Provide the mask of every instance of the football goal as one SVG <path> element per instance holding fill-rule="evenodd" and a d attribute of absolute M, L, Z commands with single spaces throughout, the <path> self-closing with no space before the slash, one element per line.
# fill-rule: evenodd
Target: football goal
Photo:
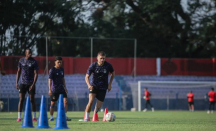
<path fill-rule="evenodd" d="M 138 85 L 138 89 L 134 91 L 133 90 L 134 94 L 136 94 L 137 91 L 137 96 L 133 97 L 133 98 L 137 97 L 137 105 L 135 103 L 134 107 L 138 108 L 138 112 L 142 110 L 144 105 L 142 101 L 144 94 L 144 88 L 147 88 L 150 92 L 152 94 L 151 99 L 166 99 L 167 109 L 169 109 L 169 100 L 172 99 L 187 99 L 187 92 L 188 94 L 191 90 L 194 93 L 195 97 L 194 99 L 207 99 L 206 96 L 206 95 L 210 89 L 211 88 L 215 88 L 216 86 L 216 82 L 197 81 L 138 81 L 138 83 L 134 83 L 137 88 Z"/>

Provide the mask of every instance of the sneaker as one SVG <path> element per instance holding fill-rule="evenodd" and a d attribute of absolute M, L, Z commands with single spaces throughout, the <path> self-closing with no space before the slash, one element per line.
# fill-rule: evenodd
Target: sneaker
<path fill-rule="evenodd" d="M 20 122 L 21 120 L 21 118 L 19 118 L 18 117 L 17 122 Z"/>
<path fill-rule="evenodd" d="M 146 112 L 147 110 L 148 109 L 144 109 L 143 112 Z"/>
<path fill-rule="evenodd" d="M 213 110 L 210 112 L 213 113 Z"/>
<path fill-rule="evenodd" d="M 88 122 L 88 119 L 84 119 L 83 122 Z"/>
<path fill-rule="evenodd" d="M 66 121 L 71 121 L 71 119 L 67 117 L 66 116 Z"/>
<path fill-rule="evenodd" d="M 49 121 L 54 121 L 54 118 L 50 118 Z"/>
<path fill-rule="evenodd" d="M 207 113 L 208 114 L 211 112 L 208 110 Z"/>
<path fill-rule="evenodd" d="M 152 112 L 154 112 L 154 108 L 150 108 L 152 109 Z"/>
<path fill-rule="evenodd" d="M 31 120 L 36 121 L 37 121 L 37 118 L 34 118 Z"/>

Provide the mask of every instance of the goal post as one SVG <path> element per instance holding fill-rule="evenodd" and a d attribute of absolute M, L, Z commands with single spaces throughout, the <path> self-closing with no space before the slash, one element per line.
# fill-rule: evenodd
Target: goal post
<path fill-rule="evenodd" d="M 142 105 L 141 101 L 142 99 L 142 92 L 145 92 L 142 90 L 145 86 L 146 87 L 149 89 L 153 89 L 154 87 L 154 91 L 161 90 L 163 90 L 163 92 L 157 92 L 155 96 L 158 97 L 162 96 L 169 97 L 169 93 L 171 92 L 172 94 L 177 93 L 181 93 L 181 96 L 179 97 L 186 97 L 185 91 L 186 92 L 188 92 L 193 89 L 197 89 L 196 93 L 197 97 L 195 97 L 199 99 L 203 98 L 203 97 L 207 91 L 210 91 L 210 87 L 216 87 L 216 82 L 197 81 L 196 81 L 138 81 L 138 91 L 137 89 L 138 95 L 137 94 L 138 100 L 138 111 L 141 111 Z M 153 91 L 152 93 L 154 93 Z"/>

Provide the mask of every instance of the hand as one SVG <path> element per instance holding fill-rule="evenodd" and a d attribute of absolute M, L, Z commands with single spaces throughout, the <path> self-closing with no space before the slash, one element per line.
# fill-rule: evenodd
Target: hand
<path fill-rule="evenodd" d="M 51 96 L 52 95 L 52 91 L 50 89 L 48 95 Z"/>
<path fill-rule="evenodd" d="M 30 92 L 34 87 L 36 85 L 32 84 L 29 89 Z"/>
<path fill-rule="evenodd" d="M 111 87 L 112 88 L 110 83 L 108 86 L 108 92 L 111 91 Z"/>
<path fill-rule="evenodd" d="M 94 87 L 90 85 L 89 87 L 88 85 L 88 89 L 91 91 L 93 88 Z"/>
<path fill-rule="evenodd" d="M 68 93 L 68 91 L 65 87 L 65 92 Z"/>
<path fill-rule="evenodd" d="M 19 86 L 20 85 L 16 84 L 16 89 L 19 90 Z"/>

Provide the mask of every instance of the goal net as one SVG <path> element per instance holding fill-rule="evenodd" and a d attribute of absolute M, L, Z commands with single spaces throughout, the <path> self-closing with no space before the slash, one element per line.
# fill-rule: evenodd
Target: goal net
<path fill-rule="evenodd" d="M 144 94 L 144 88 L 147 88 L 148 90 L 151 94 L 151 100 L 157 100 L 156 103 L 157 105 L 161 104 L 162 101 L 161 100 L 165 101 L 166 105 L 166 109 L 169 109 L 170 103 L 171 105 L 170 100 L 177 100 L 175 99 L 182 100 L 187 100 L 187 94 L 191 91 L 193 92 L 194 96 L 194 100 L 203 100 L 201 101 L 207 100 L 206 94 L 210 91 L 211 88 L 215 88 L 216 86 L 216 82 L 209 82 L 191 81 L 139 81 L 136 83 L 130 83 L 131 87 L 132 94 L 133 98 L 133 106 L 140 111 L 144 108 L 144 103 L 145 103 L 143 98 Z"/>

